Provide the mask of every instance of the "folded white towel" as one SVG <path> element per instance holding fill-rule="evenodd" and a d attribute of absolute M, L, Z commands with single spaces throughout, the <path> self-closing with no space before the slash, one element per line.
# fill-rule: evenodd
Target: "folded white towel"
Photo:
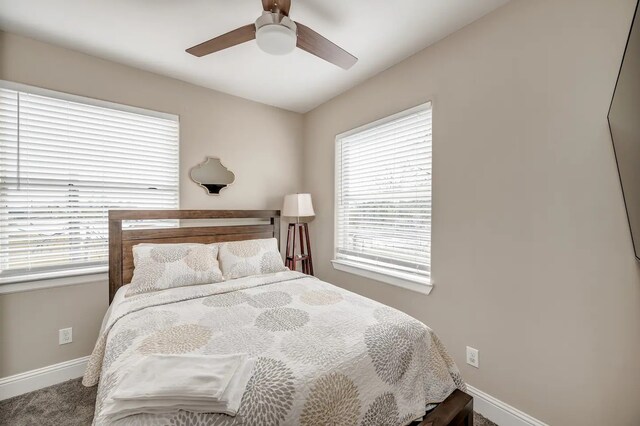
<path fill-rule="evenodd" d="M 229 415 L 235 416 L 237 412 L 249 381 L 252 375 L 254 366 L 256 361 L 254 358 L 247 358 L 238 368 L 238 369 L 231 379 L 220 400 L 221 402 L 226 402 L 227 406 L 225 413 Z"/>
<path fill-rule="evenodd" d="M 113 394 L 114 399 L 123 399 L 187 397 L 219 398 L 226 388 L 241 363 L 245 361 L 246 355 L 241 354 L 216 356 L 198 355 L 166 355 L 158 354 L 145 357 L 131 367 Z"/>
<path fill-rule="evenodd" d="M 113 398 L 105 401 L 103 414 L 108 415 L 114 421 L 130 415 L 144 413 L 171 413 L 181 409 L 201 413 L 224 413 L 232 416 L 236 414 L 254 366 L 255 361 L 242 354 L 222 356 L 188 355 L 153 355 L 146 357 L 131 367 L 114 391 Z"/>

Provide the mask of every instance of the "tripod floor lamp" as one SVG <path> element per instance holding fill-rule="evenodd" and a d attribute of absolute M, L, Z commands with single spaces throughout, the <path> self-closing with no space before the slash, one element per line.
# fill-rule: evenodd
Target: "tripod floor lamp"
<path fill-rule="evenodd" d="M 315 215 L 310 194 L 290 194 L 285 196 L 282 215 L 286 217 L 295 218 L 296 222 L 290 222 L 288 226 L 285 266 L 292 270 L 296 270 L 298 262 L 300 263 L 302 272 L 309 275 L 313 275 L 313 266 L 309 236 L 308 225 L 306 222 L 300 223 L 300 217 L 312 217 Z M 299 247 L 298 254 L 296 254 L 296 233 L 299 237 Z"/>

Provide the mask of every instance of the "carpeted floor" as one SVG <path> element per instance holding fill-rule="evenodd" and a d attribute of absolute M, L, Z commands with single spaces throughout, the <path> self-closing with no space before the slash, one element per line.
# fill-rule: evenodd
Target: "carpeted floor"
<path fill-rule="evenodd" d="M 79 426 L 90 425 L 93 417 L 96 387 L 88 388 L 82 386 L 80 379 L 76 379 L 0 402 L 0 425 L 7 426 Z M 474 426 L 497 426 L 476 413 L 474 419 Z"/>

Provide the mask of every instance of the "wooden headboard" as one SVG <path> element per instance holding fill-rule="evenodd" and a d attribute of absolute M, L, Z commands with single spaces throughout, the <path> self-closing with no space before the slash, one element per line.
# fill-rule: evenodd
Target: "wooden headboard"
<path fill-rule="evenodd" d="M 109 210 L 109 303 L 111 303 L 116 292 L 121 286 L 130 282 L 133 275 L 133 260 L 132 247 L 137 244 L 144 243 L 209 243 L 268 238 L 276 237 L 280 248 L 280 210 Z M 122 221 L 166 220 L 165 219 L 187 220 L 236 219 L 265 219 L 265 224 L 233 225 L 210 225 L 194 227 L 186 227 L 151 229 L 139 229 L 123 230 Z"/>

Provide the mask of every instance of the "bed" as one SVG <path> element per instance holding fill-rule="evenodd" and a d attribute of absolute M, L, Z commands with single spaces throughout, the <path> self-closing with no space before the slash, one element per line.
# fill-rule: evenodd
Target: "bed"
<path fill-rule="evenodd" d="M 102 412 L 110 404 L 113 389 L 132 364 L 150 353 L 191 354 L 222 354 L 247 353 L 258 359 L 236 416 L 179 411 L 170 415 L 138 414 L 117 421 L 123 425 L 382 425 L 472 425 L 473 399 L 465 392 L 465 385 L 455 364 L 433 331 L 417 320 L 397 310 L 299 272 L 287 271 L 245 277 L 217 283 L 181 287 L 125 298 L 124 293 L 134 273 L 132 250 L 136 244 L 197 243 L 209 244 L 280 237 L 280 212 L 273 210 L 155 210 L 151 211 L 109 211 L 109 309 L 83 379 L 85 386 L 98 385 L 94 425 L 113 424 Z M 123 229 L 123 221 L 165 220 L 206 220 L 206 225 L 159 229 Z M 250 224 L 221 225 L 211 220 L 256 220 Z"/>

